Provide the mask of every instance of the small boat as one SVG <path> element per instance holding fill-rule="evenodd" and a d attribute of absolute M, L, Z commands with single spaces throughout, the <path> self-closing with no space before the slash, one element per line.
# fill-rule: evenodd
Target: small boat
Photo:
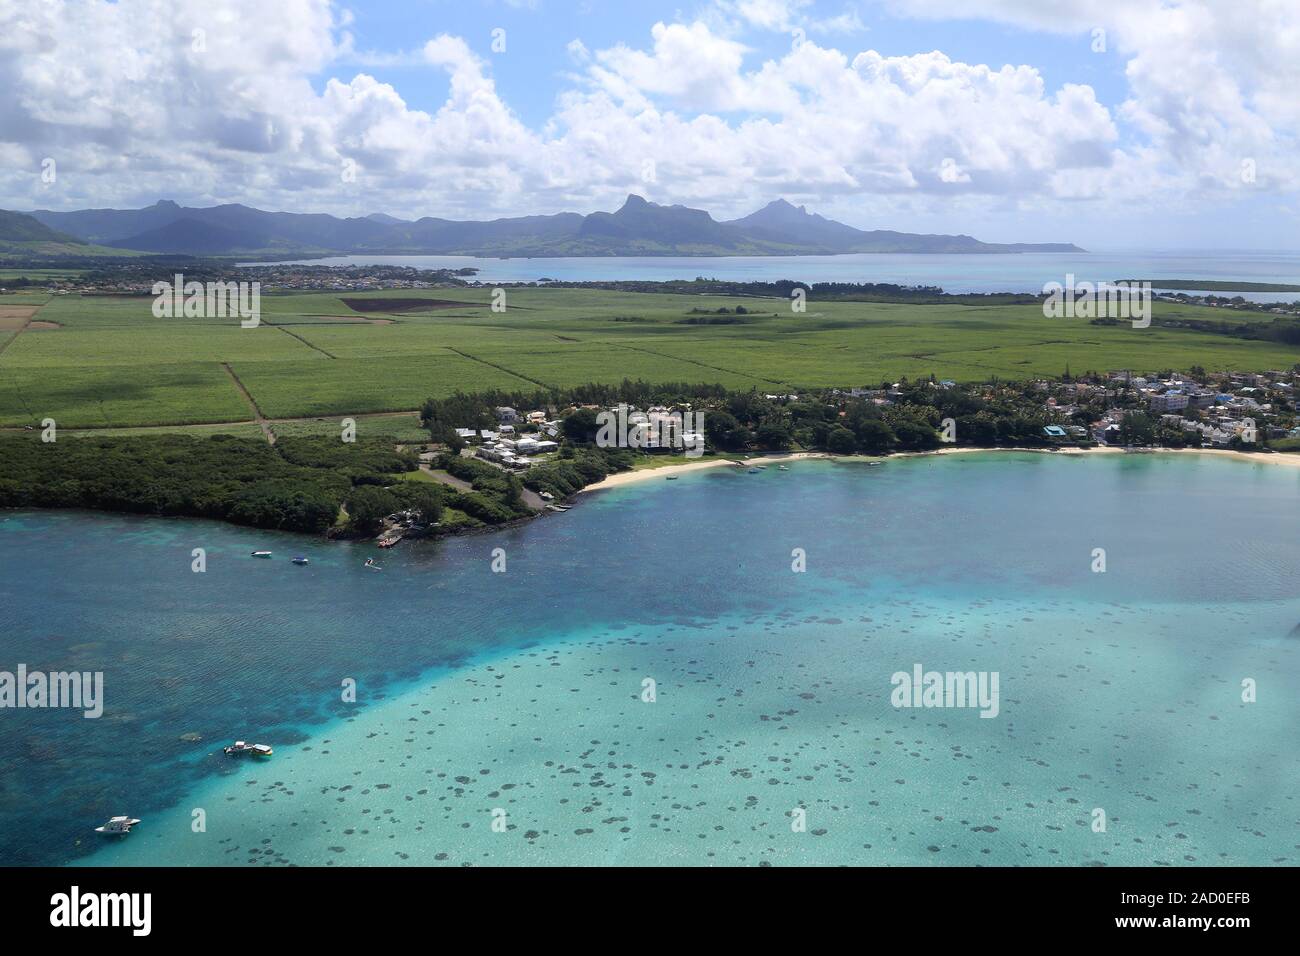
<path fill-rule="evenodd" d="M 382 567 L 378 565 L 373 558 L 368 558 L 366 561 L 364 566 L 374 570 L 381 571 Z"/>
<path fill-rule="evenodd" d="M 233 756 L 248 755 L 259 757 L 268 757 L 273 754 L 273 750 L 269 745 L 261 744 L 249 744 L 243 741 L 236 741 L 233 745 L 225 747 L 222 751 L 227 755 Z"/>
<path fill-rule="evenodd" d="M 677 480 L 679 476 L 675 475 L 668 475 L 670 476 L 666 476 L 666 480 Z"/>
<path fill-rule="evenodd" d="M 783 471 L 787 471 L 789 470 L 787 466 L 785 465 L 779 465 L 777 470 Z"/>
<path fill-rule="evenodd" d="M 113 816 L 108 822 L 101 826 L 94 828 L 96 832 L 107 835 L 127 835 L 133 826 L 139 824 L 141 820 L 124 816 Z"/>
<path fill-rule="evenodd" d="M 292 563 L 296 565 L 306 565 L 309 563 L 309 559 L 304 556 L 296 556 L 292 559 Z"/>
<path fill-rule="evenodd" d="M 255 551 L 251 553 L 251 556 L 258 558 L 264 558 L 268 559 L 272 557 L 273 552 L 269 551 Z"/>
<path fill-rule="evenodd" d="M 756 467 L 752 467 L 748 469 L 748 473 L 753 474 L 758 473 L 762 470 Z"/>

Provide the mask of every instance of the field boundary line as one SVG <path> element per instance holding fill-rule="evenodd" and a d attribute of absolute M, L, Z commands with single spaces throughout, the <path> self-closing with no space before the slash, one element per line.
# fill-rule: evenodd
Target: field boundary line
<path fill-rule="evenodd" d="M 722 367 L 709 365 L 700 361 L 655 351 L 647 348 L 617 343 L 602 341 L 602 344 L 612 345 L 616 347 L 693 364 L 703 368 L 738 376 L 771 385 L 783 387 L 791 387 L 791 382 L 774 380 L 756 375 Z"/>
<path fill-rule="evenodd" d="M 315 345 L 296 333 L 293 332 L 282 326 L 272 323 L 268 323 L 273 327 L 297 340 L 308 347 L 319 352 L 330 359 L 336 359 L 338 357 L 320 347 Z"/>
<path fill-rule="evenodd" d="M 490 362 L 469 354 L 451 346 L 441 346 L 452 352 L 466 358 L 507 373 L 546 389 L 555 389 L 553 385 L 531 378 L 505 366 Z"/>
<path fill-rule="evenodd" d="M 263 432 L 269 445 L 275 446 L 276 436 L 269 423 L 250 393 L 227 362 L 221 362 L 221 366 L 226 371 L 232 382 L 248 403 L 254 414 L 255 420 Z"/>
<path fill-rule="evenodd" d="M 28 317 L 21 327 L 13 331 L 12 335 L 2 343 L 0 343 L 0 355 L 2 355 L 13 342 L 16 341 L 20 334 L 28 329 L 32 322 L 36 320 L 36 316 L 53 300 L 49 298 L 45 302 L 38 306 L 34 312 Z"/>

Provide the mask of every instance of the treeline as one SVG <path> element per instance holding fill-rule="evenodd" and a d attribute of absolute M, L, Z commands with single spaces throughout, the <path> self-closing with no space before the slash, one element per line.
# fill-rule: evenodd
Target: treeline
<path fill-rule="evenodd" d="M 1157 327 L 1171 327 L 1184 328 L 1241 339 L 1273 342 L 1289 345 L 1300 345 L 1300 320 L 1280 318 L 1266 322 L 1229 322 L 1193 319 L 1161 319 L 1157 317 L 1152 323 Z"/>
<path fill-rule="evenodd" d="M 5 462 L 0 477 L 0 507 L 82 508 L 144 514 L 212 518 L 261 528 L 320 533 L 333 526 L 343 506 L 351 503 L 357 488 L 376 484 L 417 466 L 413 455 L 395 453 L 390 445 L 376 438 L 349 444 L 326 438 L 285 438 L 275 448 L 261 441 L 230 436 L 194 437 L 174 434 L 156 436 L 74 437 L 47 444 L 29 436 L 0 437 L 0 458 Z"/>

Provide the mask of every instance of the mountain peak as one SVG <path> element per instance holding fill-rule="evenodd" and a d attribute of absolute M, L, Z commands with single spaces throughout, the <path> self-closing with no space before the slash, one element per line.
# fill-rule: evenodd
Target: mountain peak
<path fill-rule="evenodd" d="M 637 208 L 644 207 L 651 205 L 644 197 L 634 193 L 629 193 L 621 209 Z"/>
<path fill-rule="evenodd" d="M 764 208 L 769 210 L 786 212 L 787 211 L 807 214 L 806 206 L 795 206 L 783 198 L 779 198 L 768 203 Z"/>

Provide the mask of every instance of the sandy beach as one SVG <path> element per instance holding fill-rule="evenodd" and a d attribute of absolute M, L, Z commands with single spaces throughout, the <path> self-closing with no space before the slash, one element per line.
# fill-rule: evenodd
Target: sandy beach
<path fill-rule="evenodd" d="M 1300 468 L 1300 455 L 1283 453 L 1248 452 L 1226 449 L 1155 449 L 1148 451 L 1129 452 L 1120 447 L 1100 446 L 1091 448 L 1062 448 L 1056 449 L 1021 447 L 993 448 L 964 447 L 915 452 L 897 452 L 887 456 L 839 455 L 823 452 L 776 453 L 737 460 L 718 458 L 612 474 L 601 481 L 585 487 L 579 493 L 609 489 L 716 467 L 735 467 L 746 468 L 758 464 L 764 465 L 810 459 L 822 459 L 848 462 L 861 461 L 880 461 L 892 458 L 907 458 L 974 453 L 1005 452 L 1035 453 L 1065 456 L 1121 454 L 1158 454 L 1203 455 Z"/>
<path fill-rule="evenodd" d="M 655 479 L 663 480 L 670 476 L 717 467 L 732 467 L 747 468 L 757 464 L 767 465 L 775 463 L 817 458 L 830 459 L 838 457 L 828 453 L 814 452 L 795 452 L 764 455 L 755 455 L 748 459 L 733 460 L 724 458 L 715 458 L 612 474 L 601 481 L 584 487 L 579 493 L 619 487 Z"/>

